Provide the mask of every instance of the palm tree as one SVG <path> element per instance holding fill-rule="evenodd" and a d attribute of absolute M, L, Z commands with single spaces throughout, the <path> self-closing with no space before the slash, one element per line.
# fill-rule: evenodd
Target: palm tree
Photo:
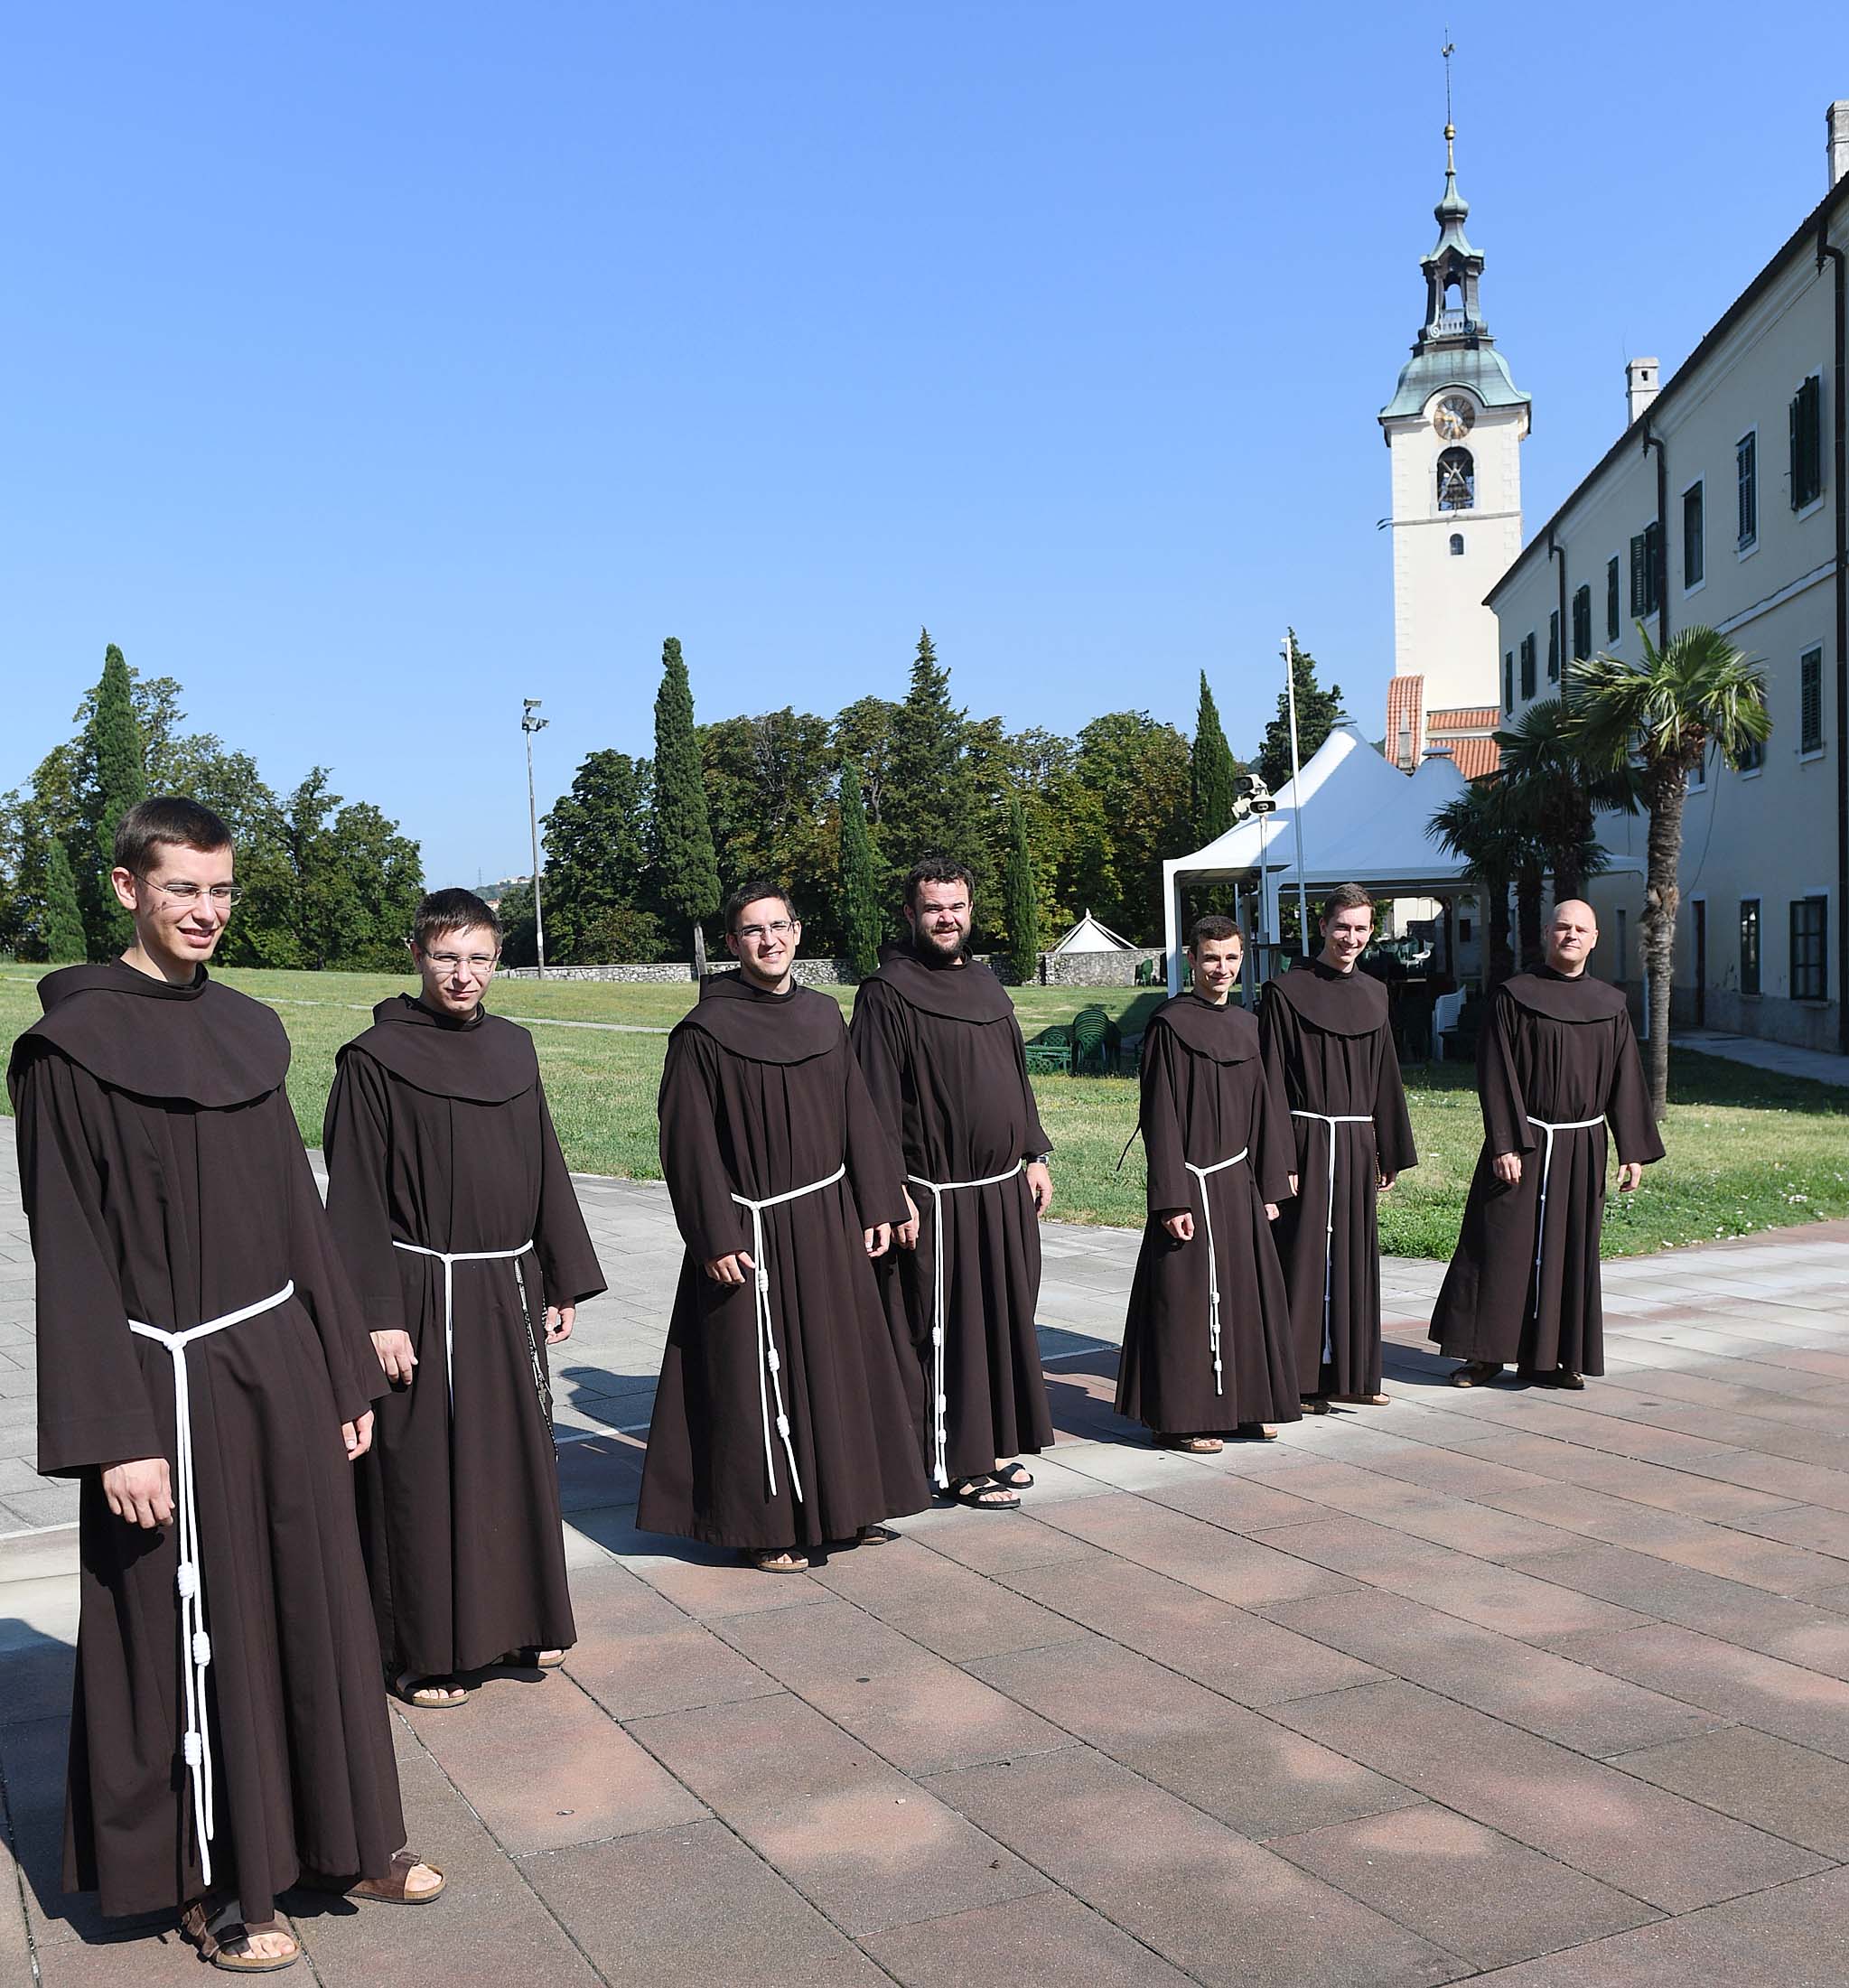
<path fill-rule="evenodd" d="M 1483 894 L 1488 922 L 1488 983 L 1493 987 L 1510 976 L 1516 966 L 1510 945 L 1509 887 L 1522 865 L 1524 838 L 1511 822 L 1491 779 L 1474 781 L 1433 813 L 1429 826 L 1442 846 L 1466 863 L 1466 876 Z"/>
<path fill-rule="evenodd" d="M 1768 738 L 1771 726 L 1763 667 L 1710 627 L 1690 627 L 1658 649 L 1641 621 L 1637 623 L 1642 659 L 1634 665 L 1602 653 L 1571 667 L 1570 722 L 1586 761 L 1606 769 L 1633 768 L 1648 819 L 1645 908 L 1640 926 L 1648 990 L 1648 1071 L 1653 1110 L 1659 1120 L 1666 1114 L 1674 937 L 1680 900 L 1678 875 L 1688 779 L 1714 747 L 1730 766 Z"/>
<path fill-rule="evenodd" d="M 1637 769 L 1628 761 L 1617 768 L 1589 762 L 1569 707 L 1557 696 L 1529 705 L 1509 729 L 1495 733 L 1500 751 L 1500 770 L 1512 799 L 1519 793 L 1524 816 L 1546 850 L 1546 868 L 1553 877 L 1555 902 L 1583 897 L 1586 880 L 1606 867 L 1610 858 L 1598 843 L 1594 824 L 1596 811 L 1637 812 L 1642 796 Z"/>

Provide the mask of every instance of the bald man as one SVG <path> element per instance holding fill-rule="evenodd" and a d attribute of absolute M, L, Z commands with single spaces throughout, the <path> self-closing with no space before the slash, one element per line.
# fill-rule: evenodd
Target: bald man
<path fill-rule="evenodd" d="M 1436 1305 L 1428 1337 L 1463 1363 L 1450 1378 L 1463 1388 L 1493 1381 L 1512 1360 L 1521 1377 L 1575 1389 L 1603 1370 L 1600 1248 L 1610 1138 L 1617 1145 L 1619 1191 L 1635 1190 L 1644 1165 L 1664 1157 L 1623 994 L 1585 971 L 1599 935 L 1592 908 L 1575 899 L 1556 905 L 1546 937 L 1547 964 L 1536 973 L 1517 975 L 1497 989 L 1479 1044 L 1479 1091 L 1486 1131 L 1457 1246 Z"/>

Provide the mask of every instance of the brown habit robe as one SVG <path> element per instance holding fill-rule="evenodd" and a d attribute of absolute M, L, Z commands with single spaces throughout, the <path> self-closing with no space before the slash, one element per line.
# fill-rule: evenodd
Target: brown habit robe
<path fill-rule="evenodd" d="M 210 1645 L 205 1733 L 215 1778 L 212 1891 L 236 1890 L 247 1919 L 264 1920 L 300 1871 L 383 1878 L 406 1836 L 341 1425 L 362 1414 L 381 1377 L 335 1252 L 284 1087 L 290 1046 L 273 1012 L 206 977 L 176 988 L 116 962 L 60 970 L 39 983 L 45 1017 L 15 1043 L 9 1076 L 37 1274 L 40 1470 L 80 1479 L 80 1617 L 67 1791 L 65 1888 L 98 1891 L 106 1915 L 169 1909 L 202 1895 L 198 1818 L 180 1743 L 183 1731 L 176 1525 L 145 1532 L 108 1512 L 100 1467 L 164 1454 L 178 1489 L 174 1365 L 163 1344 L 130 1333 L 130 1319 L 169 1331 L 191 1329 L 295 1286 L 291 1299 L 188 1348 L 199 1547 Z"/>
<path fill-rule="evenodd" d="M 1600 1242 L 1605 1198 L 1608 1125 L 1622 1163 L 1663 1158 L 1638 1048 L 1621 991 L 1585 974 L 1572 978 L 1545 968 L 1513 977 L 1498 989 L 1479 1042 L 1479 1087 L 1486 1135 L 1467 1199 L 1460 1237 L 1439 1296 L 1428 1335 L 1452 1358 L 1516 1364 L 1526 1373 L 1547 1373 L 1562 1366 L 1592 1377 L 1603 1374 Z M 1492 1159 L 1508 1152 L 1522 1155 L 1522 1179 L 1509 1186 L 1495 1179 Z M 1599 1124 L 1554 1133 L 1550 1163 L 1544 1122 L 1559 1127 L 1589 1119 Z M 1545 1233 L 1540 1218 L 1546 1174 Z"/>
<path fill-rule="evenodd" d="M 1246 1423 L 1298 1420 L 1300 1408 L 1288 1302 L 1265 1204 L 1284 1202 L 1293 1160 L 1288 1120 L 1261 1059 L 1257 1025 L 1245 1012 L 1185 993 L 1162 1004 L 1151 1016 L 1142 1045 L 1140 1125 L 1146 1153 L 1148 1216 L 1129 1302 L 1116 1401 L 1117 1409 L 1162 1434 L 1225 1434 Z M 1194 1237 L 1184 1244 L 1167 1234 L 1162 1217 L 1184 1209 L 1194 1214 Z M 1212 1286 L 1217 1286 L 1221 1367 L 1217 1379 L 1211 1344 Z"/>
<path fill-rule="evenodd" d="M 521 1027 L 481 1011 L 459 1022 L 403 994 L 375 1008 L 375 1026 L 341 1050 L 323 1126 L 333 1232 L 370 1330 L 406 1330 L 419 1364 L 411 1385 L 396 1386 L 379 1402 L 372 1449 L 359 1465 L 359 1513 L 382 1654 L 388 1669 L 426 1677 L 481 1667 L 519 1647 L 565 1648 L 576 1639 L 565 1574 L 555 1445 L 533 1367 L 546 1375 L 545 1307 L 575 1305 L 605 1287 L 548 1112 L 531 1037 Z M 401 1242 L 450 1254 L 532 1248 L 519 1256 L 455 1263 L 452 1268 L 453 1374 L 445 1366 L 444 1261 L 395 1246 Z"/>
<path fill-rule="evenodd" d="M 1259 1022 L 1265 1061 L 1291 1113 L 1298 1194 L 1282 1206 L 1276 1237 L 1290 1296 L 1300 1383 L 1306 1395 L 1372 1395 L 1381 1391 L 1382 1364 L 1377 1191 L 1378 1174 L 1396 1175 L 1418 1163 L 1382 984 L 1357 968 L 1347 975 L 1313 961 L 1270 980 L 1265 990 Z"/>
<path fill-rule="evenodd" d="M 904 1219 L 897 1153 L 872 1106 L 835 1002 L 803 986 L 770 994 L 733 972 L 705 980 L 697 1004 L 671 1033 L 660 1095 L 660 1153 L 677 1224 L 686 1246 L 653 1410 L 637 1517 L 638 1527 L 744 1549 L 805 1548 L 853 1538 L 862 1526 L 922 1509 L 929 1500 L 899 1361 L 864 1246 L 863 1229 Z M 721 1284 L 705 1274 L 705 1263 L 742 1250 L 752 1255 L 769 1289 Z M 761 1210 L 755 1249 L 752 1215 L 736 1198 L 793 1197 Z M 760 1305 L 767 1307 L 777 1369 L 763 1358 Z M 787 1442 L 775 1426 L 778 1388 L 789 1424 Z M 795 1194 L 845 1169 L 843 1179 Z"/>
<path fill-rule="evenodd" d="M 906 1172 L 941 1184 L 1004 1179 L 935 1196 L 913 1179 L 910 1190 L 920 1220 L 915 1250 L 898 1252 L 882 1277 L 889 1311 L 916 1349 L 927 1461 L 934 1450 L 932 1425 L 935 1227 L 939 1207 L 943 1224 L 947 1475 L 952 1480 L 991 1471 L 997 1459 L 1051 1447 L 1053 1433 L 1035 1325 L 1041 1259 L 1037 1215 L 1024 1173 L 1008 1171 L 1049 1151 L 1026 1072 L 1022 1032 L 1006 989 L 982 964 L 940 965 L 906 947 L 888 947 L 878 971 L 858 988 L 850 1034 L 874 1104 L 902 1148 Z"/>

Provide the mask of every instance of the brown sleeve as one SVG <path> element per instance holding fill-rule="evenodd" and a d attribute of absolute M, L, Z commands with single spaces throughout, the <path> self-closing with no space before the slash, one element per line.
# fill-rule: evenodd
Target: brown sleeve
<path fill-rule="evenodd" d="M 876 1107 L 857 1058 L 851 1050 L 844 1059 L 846 1161 L 849 1181 L 864 1226 L 903 1223 L 908 1218 L 903 1176 L 905 1170 L 898 1139 Z"/>
<path fill-rule="evenodd" d="M 1397 1053 L 1388 1027 L 1381 1030 L 1380 1061 L 1373 1113 L 1378 1163 L 1382 1173 L 1394 1177 L 1417 1165 L 1417 1157 Z"/>
<path fill-rule="evenodd" d="M 363 1050 L 341 1053 L 323 1119 L 323 1153 L 329 1177 L 327 1213 L 339 1257 L 362 1309 L 368 1331 L 405 1330 L 402 1267 L 391 1237 L 388 1171 L 391 1121 L 390 1079 L 381 1067 Z"/>
<path fill-rule="evenodd" d="M 1665 1157 L 1665 1149 L 1650 1107 L 1648 1083 L 1628 1009 L 1614 1018 L 1617 1033 L 1617 1063 L 1605 1114 L 1614 1139 L 1620 1163 L 1651 1163 Z"/>
<path fill-rule="evenodd" d="M 1488 1152 L 1493 1156 L 1527 1152 L 1538 1144 L 1538 1136 L 1527 1119 L 1525 1101 L 1517 1071 L 1514 1038 L 1520 1012 L 1518 1005 L 1505 991 L 1497 991 L 1480 1034 L 1478 1049 L 1478 1082 Z"/>
<path fill-rule="evenodd" d="M 538 1257 L 546 1304 L 559 1307 L 574 1306 L 607 1288 L 547 1106 L 542 1083 L 537 1087 L 543 1153 L 540 1203 L 534 1240 Z"/>
<path fill-rule="evenodd" d="M 365 1311 L 343 1266 L 285 1092 L 280 1087 L 258 1106 L 273 1119 L 289 1231 L 289 1268 L 297 1296 L 314 1321 L 341 1421 L 350 1422 L 369 1408 L 371 1400 L 386 1394 L 389 1386 L 370 1339 Z"/>
<path fill-rule="evenodd" d="M 679 1233 L 697 1261 L 704 1264 L 747 1248 L 750 1230 L 745 1210 L 731 1199 L 733 1184 L 722 1154 L 717 1125 L 719 1098 L 715 1060 L 719 1052 L 702 1029 L 682 1027 L 670 1038 L 659 1096 L 659 1153 Z"/>
<path fill-rule="evenodd" d="M 1179 1048 L 1172 1030 L 1157 1021 L 1144 1033 L 1139 1072 L 1141 1100 L 1140 1123 L 1145 1154 L 1147 1210 L 1154 1216 L 1194 1208 L 1192 1179 L 1186 1170 L 1184 1132 L 1181 1123 L 1174 1066 L 1177 1055 L 1188 1053 Z"/>

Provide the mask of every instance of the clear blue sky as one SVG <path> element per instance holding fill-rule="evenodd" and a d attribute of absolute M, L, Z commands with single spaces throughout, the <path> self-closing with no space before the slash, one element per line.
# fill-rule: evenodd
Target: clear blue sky
<path fill-rule="evenodd" d="M 421 838 L 434 883 L 527 868 L 519 697 L 542 695 L 541 807 L 593 747 L 647 751 L 661 637 L 683 639 L 702 717 L 900 692 L 918 625 L 928 622 L 970 709 L 1069 731 L 1102 710 L 1137 705 L 1190 729 L 1205 667 L 1237 750 L 1252 743 L 1275 697 L 1277 638 L 1291 621 L 1372 733 L 1391 666 L 1387 456 L 1376 421 L 1418 322 L 1443 163 L 1442 7 L 1097 5 L 1096 0 L 682 0 L 680 5 L 114 5 L 13 13 L 0 154 L 6 213 L 0 448 L 0 654 L 8 690 L 0 787 L 19 781 L 58 738 L 112 639 L 141 670 L 181 677 L 192 721 L 253 751 L 279 787 L 318 761 Z M 1841 5 L 1455 7 L 1459 164 L 1490 325 L 1536 413 L 1524 476 L 1532 530 L 1620 429 L 1624 358 L 1654 351 L 1669 371 L 1824 191 L 1823 106 L 1849 91 L 1849 31 Z"/>

